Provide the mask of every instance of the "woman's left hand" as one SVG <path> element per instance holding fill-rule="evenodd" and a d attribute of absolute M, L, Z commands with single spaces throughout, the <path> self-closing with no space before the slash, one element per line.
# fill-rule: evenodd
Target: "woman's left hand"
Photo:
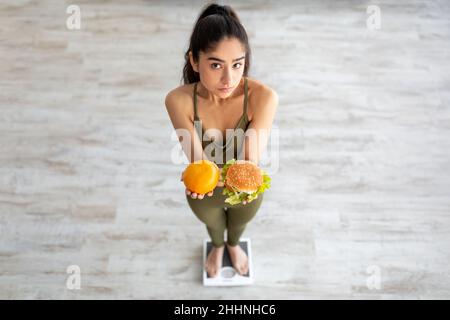
<path fill-rule="evenodd" d="M 222 168 L 219 168 L 219 180 L 216 186 L 217 187 L 223 187 L 224 185 L 224 181 L 222 179 Z"/>

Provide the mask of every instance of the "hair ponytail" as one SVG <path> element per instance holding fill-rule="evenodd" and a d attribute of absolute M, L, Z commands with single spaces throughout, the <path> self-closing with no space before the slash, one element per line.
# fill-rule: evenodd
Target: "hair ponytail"
<path fill-rule="evenodd" d="M 250 66 L 251 52 L 247 34 L 236 13 L 230 6 L 226 5 L 222 6 L 214 3 L 206 6 L 199 16 L 191 34 L 189 47 L 185 54 L 185 64 L 183 70 L 183 76 L 182 81 L 186 84 L 194 83 L 200 80 L 198 73 L 193 70 L 189 57 L 189 52 L 192 51 L 194 61 L 198 61 L 200 51 L 207 52 L 211 50 L 223 39 L 227 37 L 232 38 L 236 38 L 246 47 L 246 55 L 244 69 L 244 76 L 247 76 Z"/>

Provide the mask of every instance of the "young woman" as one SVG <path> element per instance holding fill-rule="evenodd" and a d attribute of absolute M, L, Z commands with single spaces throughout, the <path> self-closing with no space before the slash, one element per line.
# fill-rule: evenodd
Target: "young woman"
<path fill-rule="evenodd" d="M 175 129 L 183 129 L 191 134 L 190 144 L 182 143 L 182 147 L 190 162 L 200 159 L 211 159 L 204 151 L 211 143 L 215 144 L 211 154 L 215 159 L 223 155 L 216 155 L 214 150 L 220 150 L 224 156 L 222 161 L 214 161 L 221 169 L 231 151 L 232 158 L 249 160 L 258 165 L 261 154 L 266 145 L 278 103 L 278 97 L 275 91 L 257 80 L 248 78 L 251 52 L 246 32 L 237 15 L 231 7 L 209 4 L 204 8 L 195 25 L 190 40 L 190 45 L 185 55 L 185 64 L 183 74 L 184 85 L 170 91 L 166 96 L 165 103 L 171 121 Z M 230 205 L 224 202 L 226 196 L 222 195 L 223 183 L 219 182 L 215 190 L 206 196 L 186 190 L 186 198 L 190 207 L 199 220 L 205 223 L 213 244 L 213 248 L 208 255 L 205 268 L 209 276 L 215 277 L 222 266 L 222 261 L 224 250 L 224 232 L 227 228 L 227 247 L 234 267 L 242 276 L 248 272 L 248 257 L 239 245 L 239 240 L 247 224 L 257 212 L 263 199 L 262 194 L 250 203 Z M 227 136 L 226 128 L 248 132 L 251 128 L 257 135 L 246 135 L 239 146 L 236 136 Z"/>

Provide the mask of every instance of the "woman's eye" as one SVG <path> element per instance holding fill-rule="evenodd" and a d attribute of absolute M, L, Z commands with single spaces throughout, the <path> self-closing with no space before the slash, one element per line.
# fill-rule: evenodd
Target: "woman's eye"
<path fill-rule="evenodd" d="M 215 63 L 211 64 L 211 65 L 213 69 L 219 69 L 215 67 L 218 66 L 220 67 L 220 64 L 216 63 Z M 243 63 L 237 63 L 233 66 L 239 65 L 240 66 L 236 67 L 236 69 L 240 68 L 242 64 Z"/>

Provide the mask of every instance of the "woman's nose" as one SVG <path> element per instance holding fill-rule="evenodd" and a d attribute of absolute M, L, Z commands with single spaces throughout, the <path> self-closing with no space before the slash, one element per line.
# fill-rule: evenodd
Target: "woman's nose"
<path fill-rule="evenodd" d="M 224 87 L 228 87 L 232 86 L 231 72 L 227 69 L 225 69 L 224 74 L 222 76 L 222 83 Z"/>

